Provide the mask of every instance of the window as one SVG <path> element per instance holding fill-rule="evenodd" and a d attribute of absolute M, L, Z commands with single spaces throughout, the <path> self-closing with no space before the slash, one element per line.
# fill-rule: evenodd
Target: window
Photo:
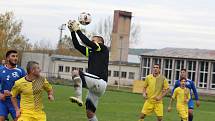
<path fill-rule="evenodd" d="M 64 66 L 60 65 L 58 67 L 58 72 L 63 72 L 63 67 Z"/>
<path fill-rule="evenodd" d="M 168 83 L 171 84 L 172 84 L 172 80 L 171 82 L 172 78 L 172 60 L 170 59 L 164 59 L 164 73 L 165 77 L 169 80 Z"/>
<path fill-rule="evenodd" d="M 111 70 L 108 70 L 108 75 L 110 78 L 111 74 Z"/>
<path fill-rule="evenodd" d="M 194 81 L 197 79 L 195 79 L 196 71 L 196 61 L 188 61 L 187 64 L 187 66 L 188 78 Z"/>
<path fill-rule="evenodd" d="M 119 71 L 114 71 L 114 77 L 119 77 Z"/>
<path fill-rule="evenodd" d="M 180 72 L 183 67 L 184 69 L 184 60 L 175 60 L 175 78 L 173 79 L 178 80 L 180 77 Z"/>
<path fill-rule="evenodd" d="M 127 76 L 127 72 L 121 72 L 121 76 L 122 78 L 126 78 Z"/>
<path fill-rule="evenodd" d="M 161 64 L 161 59 L 157 58 L 153 58 L 153 65 L 156 64 Z"/>
<path fill-rule="evenodd" d="M 200 69 L 199 74 L 200 72 L 199 76 L 199 80 L 198 87 L 201 88 L 206 88 L 207 87 L 208 73 L 208 62 L 201 61 L 199 64 Z"/>
<path fill-rule="evenodd" d="M 148 74 L 149 76 L 150 70 L 150 58 L 143 58 L 142 61 L 142 75 L 141 79 L 145 80 L 143 79 L 145 79 Z"/>
<path fill-rule="evenodd" d="M 134 79 L 135 73 L 133 72 L 129 72 L 129 77 L 127 78 L 131 79 Z"/>
<path fill-rule="evenodd" d="M 211 88 L 210 86 L 211 89 L 215 89 L 215 62 L 213 62 L 212 65 L 212 70 L 211 68 L 212 72 L 212 74 L 211 72 L 212 76 L 211 79 L 212 77 L 211 82 L 211 86 L 210 84 Z"/>
<path fill-rule="evenodd" d="M 88 68 L 85 68 L 85 72 L 88 72 Z"/>
<path fill-rule="evenodd" d="M 70 67 L 68 66 L 65 67 L 65 72 L 70 72 Z"/>
<path fill-rule="evenodd" d="M 81 71 L 83 71 L 83 68 L 77 68 Z"/>
<path fill-rule="evenodd" d="M 76 68 L 76 67 L 72 67 L 72 71 L 77 69 Z"/>

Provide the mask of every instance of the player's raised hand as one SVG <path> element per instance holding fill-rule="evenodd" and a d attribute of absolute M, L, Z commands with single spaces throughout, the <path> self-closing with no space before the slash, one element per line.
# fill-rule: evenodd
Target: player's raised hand
<path fill-rule="evenodd" d="M 78 22 L 74 20 L 72 24 L 72 29 L 75 31 L 80 30 L 80 27 Z"/>
<path fill-rule="evenodd" d="M 16 112 L 16 118 L 19 118 L 21 114 L 21 113 L 20 109 L 17 109 Z"/>
<path fill-rule="evenodd" d="M 11 96 L 11 92 L 8 90 L 4 90 L 4 95 L 7 96 Z"/>
<path fill-rule="evenodd" d="M 0 93 L 0 100 L 1 100 L 5 101 L 6 97 L 4 94 Z"/>
<path fill-rule="evenodd" d="M 54 96 L 52 95 L 48 95 L 48 99 L 51 101 L 54 101 Z"/>
<path fill-rule="evenodd" d="M 67 25 L 71 33 L 72 32 L 74 31 L 72 27 L 75 20 L 69 20 L 68 23 L 68 25 Z"/>
<path fill-rule="evenodd" d="M 162 100 L 162 96 L 159 96 L 155 97 L 155 100 L 158 101 Z"/>
<path fill-rule="evenodd" d="M 147 93 L 145 92 L 143 92 L 143 96 L 146 100 L 147 98 Z"/>
<path fill-rule="evenodd" d="M 77 21 L 73 20 L 69 20 L 68 23 L 68 27 L 71 32 L 75 31 L 80 30 L 79 23 Z"/>
<path fill-rule="evenodd" d="M 198 99 L 196 102 L 196 106 L 199 107 L 200 105 L 200 101 Z"/>

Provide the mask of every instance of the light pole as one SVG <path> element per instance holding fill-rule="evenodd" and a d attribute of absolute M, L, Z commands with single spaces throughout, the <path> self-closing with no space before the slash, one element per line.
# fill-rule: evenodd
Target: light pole
<path fill-rule="evenodd" d="M 119 47 L 120 51 L 120 55 L 119 66 L 119 75 L 118 86 L 118 90 L 120 88 L 120 84 L 121 76 L 121 68 L 122 54 L 122 48 L 123 50 L 122 46 L 123 36 L 120 36 L 120 49 Z"/>
<path fill-rule="evenodd" d="M 58 29 L 60 30 L 59 43 L 60 45 L 62 41 L 62 33 L 64 29 L 65 31 L 66 24 L 62 24 Z"/>

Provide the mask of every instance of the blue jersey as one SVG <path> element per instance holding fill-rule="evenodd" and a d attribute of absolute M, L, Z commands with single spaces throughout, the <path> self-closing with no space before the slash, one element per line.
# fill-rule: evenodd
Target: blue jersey
<path fill-rule="evenodd" d="M 2 65 L 0 65 L 0 69 L 1 69 L 5 66 Z"/>
<path fill-rule="evenodd" d="M 9 90 L 10 92 L 12 88 L 16 80 L 17 80 L 25 76 L 26 74 L 24 70 L 25 69 L 23 69 L 20 67 L 18 67 L 10 69 L 5 66 L 1 67 L 0 68 L 0 90 L 2 94 L 4 90 Z"/>
<path fill-rule="evenodd" d="M 195 100 L 199 100 L 198 94 L 194 83 L 192 80 L 187 79 L 186 82 L 186 86 L 189 90 L 190 88 L 190 93 L 191 97 L 193 92 L 194 93 L 195 99 Z M 180 80 L 177 80 L 175 83 L 174 88 L 172 90 L 172 95 L 173 93 L 175 89 L 175 88 L 180 87 Z"/>

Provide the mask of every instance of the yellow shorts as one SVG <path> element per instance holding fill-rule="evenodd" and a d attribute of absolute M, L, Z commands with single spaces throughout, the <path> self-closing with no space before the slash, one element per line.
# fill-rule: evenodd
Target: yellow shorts
<path fill-rule="evenodd" d="M 22 113 L 21 111 L 21 115 L 18 119 L 18 121 L 46 121 L 46 116 L 45 112 L 41 111 L 43 112 L 38 112 L 28 111 L 30 112 Z"/>
<path fill-rule="evenodd" d="M 143 108 L 141 112 L 142 113 L 146 115 L 149 115 L 154 111 L 157 117 L 158 116 L 163 117 L 163 103 L 162 102 L 156 103 L 152 103 L 146 100 L 144 104 Z"/>
<path fill-rule="evenodd" d="M 185 107 L 177 107 L 177 110 L 180 117 L 183 121 L 188 121 L 188 106 L 187 108 Z"/>

